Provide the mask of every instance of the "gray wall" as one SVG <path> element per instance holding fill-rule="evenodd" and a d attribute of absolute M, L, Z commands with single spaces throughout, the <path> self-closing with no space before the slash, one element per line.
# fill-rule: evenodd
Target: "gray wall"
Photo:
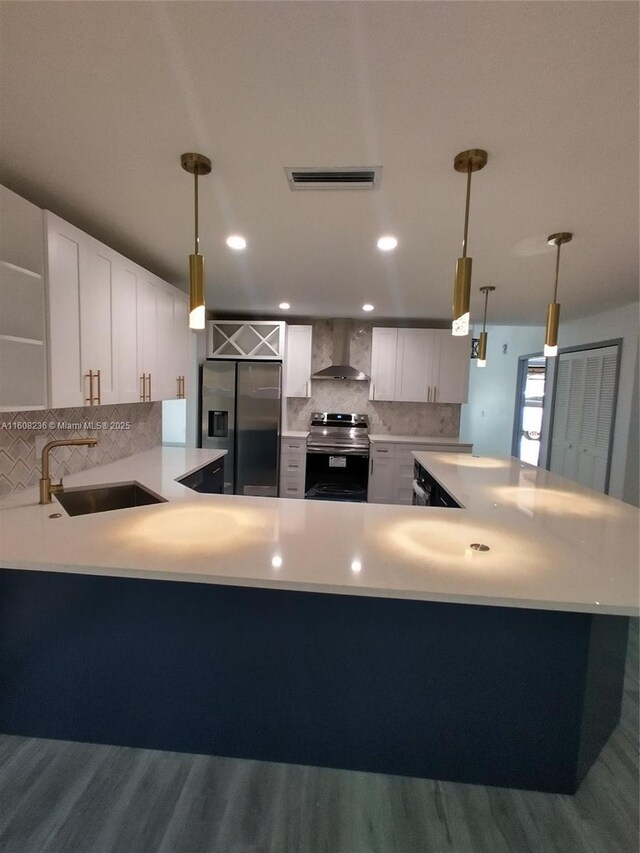
<path fill-rule="evenodd" d="M 488 326 L 487 365 L 480 369 L 474 360 L 471 365 L 468 403 L 462 407 L 459 437 L 474 444 L 474 452 L 483 455 L 507 456 L 511 454 L 518 362 L 519 356 L 534 353 L 542 353 L 544 341 L 544 328 L 540 326 Z M 474 326 L 473 335 L 478 337 L 482 327 Z M 506 353 L 502 351 L 506 345 Z"/>

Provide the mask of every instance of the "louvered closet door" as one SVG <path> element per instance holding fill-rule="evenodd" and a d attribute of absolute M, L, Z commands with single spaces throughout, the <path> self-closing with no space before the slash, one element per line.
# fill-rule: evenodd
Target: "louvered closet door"
<path fill-rule="evenodd" d="M 608 347 L 559 355 L 554 412 L 550 469 L 555 472 L 601 492 L 606 490 L 610 442 L 617 382 L 617 347 Z"/>

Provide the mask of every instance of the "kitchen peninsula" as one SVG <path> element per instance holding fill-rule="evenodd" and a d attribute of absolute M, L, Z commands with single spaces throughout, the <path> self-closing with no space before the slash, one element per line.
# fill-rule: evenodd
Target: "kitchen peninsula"
<path fill-rule="evenodd" d="M 448 453 L 417 453 L 416 460 L 461 504 L 461 510 L 194 494 L 175 480 L 215 460 L 216 451 L 159 448 L 67 478 L 66 487 L 137 481 L 167 500 L 162 504 L 68 518 L 55 503 L 39 507 L 35 493 L 23 492 L 0 502 L 0 594 L 2 609 L 0 732 L 348 768 L 573 793 L 618 721 L 628 618 L 638 613 L 637 509 L 515 460 Z"/>

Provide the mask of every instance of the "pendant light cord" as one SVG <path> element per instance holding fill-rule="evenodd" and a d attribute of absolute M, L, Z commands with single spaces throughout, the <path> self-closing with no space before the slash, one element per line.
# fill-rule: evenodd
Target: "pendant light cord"
<path fill-rule="evenodd" d="M 488 306 L 488 298 L 489 292 L 488 288 L 485 292 L 485 303 L 484 308 L 483 327 L 482 331 L 485 332 L 486 330 L 487 308 Z"/>
<path fill-rule="evenodd" d="M 462 248 L 462 257 L 467 257 L 467 249 L 468 227 L 469 219 L 470 197 L 471 186 L 472 164 L 471 159 L 469 159 L 467 173 L 467 179 L 466 200 L 465 211 L 464 230 Z"/>
<path fill-rule="evenodd" d="M 194 194 L 195 214 L 194 218 L 195 224 L 195 255 L 199 254 L 199 230 L 198 207 L 199 209 L 198 200 L 198 174 L 197 169 L 194 172 Z"/>
<path fill-rule="evenodd" d="M 555 245 L 557 245 L 557 252 L 556 263 L 555 280 L 553 301 L 555 304 L 557 301 L 558 279 L 559 275 L 560 255 L 561 243 L 559 242 Z"/>

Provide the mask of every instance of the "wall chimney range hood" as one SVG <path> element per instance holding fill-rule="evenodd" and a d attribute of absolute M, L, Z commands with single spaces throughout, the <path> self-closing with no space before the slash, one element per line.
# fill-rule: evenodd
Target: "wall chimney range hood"
<path fill-rule="evenodd" d="M 322 379 L 345 380 L 368 381 L 370 377 L 350 364 L 350 336 L 351 324 L 349 320 L 333 320 L 333 353 L 332 364 L 312 375 L 311 379 Z"/>

